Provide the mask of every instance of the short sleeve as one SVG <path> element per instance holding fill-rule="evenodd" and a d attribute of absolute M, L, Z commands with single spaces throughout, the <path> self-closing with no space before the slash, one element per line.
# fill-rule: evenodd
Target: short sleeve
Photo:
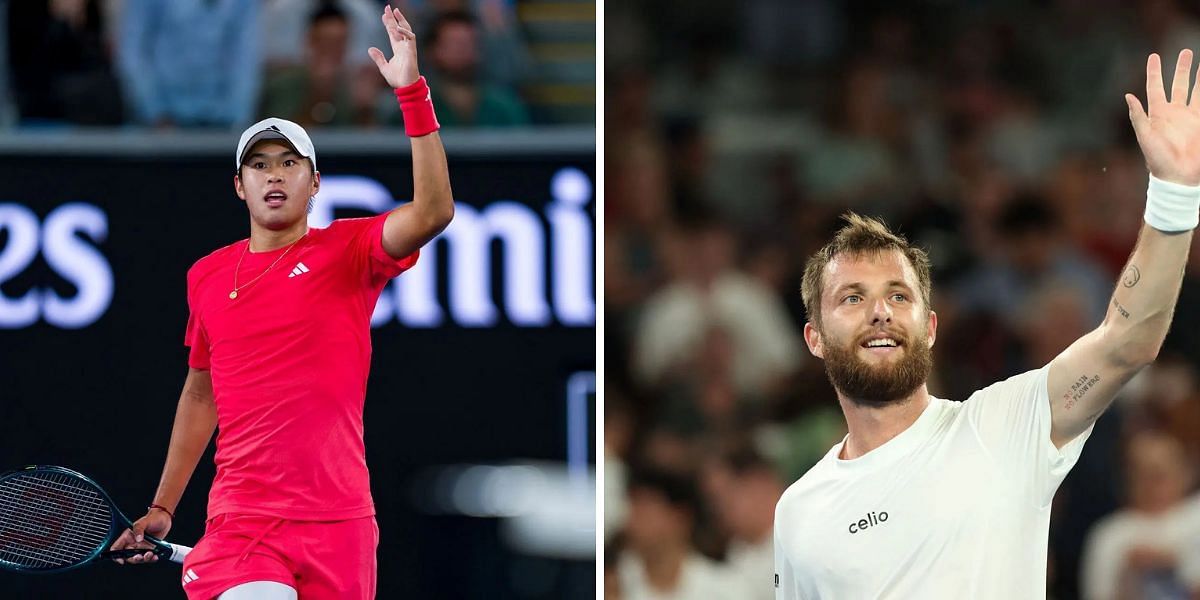
<path fill-rule="evenodd" d="M 350 228 L 350 250 L 354 259 L 365 265 L 371 281 L 385 281 L 398 275 L 415 265 L 419 256 L 419 250 L 399 259 L 392 258 L 384 249 L 382 245 L 383 226 L 387 217 L 387 212 L 373 217 L 358 219 L 347 219 L 340 226 Z"/>
<path fill-rule="evenodd" d="M 781 539 L 779 528 L 779 512 L 777 509 L 774 536 L 774 584 L 776 600 L 800 600 L 799 589 L 795 574 L 787 557 Z"/>
<path fill-rule="evenodd" d="M 189 316 L 185 333 L 185 345 L 189 347 L 188 363 L 190 367 L 198 369 L 210 369 L 210 342 L 204 328 L 198 312 L 198 306 L 194 280 L 189 272 L 187 297 L 189 309 Z"/>
<path fill-rule="evenodd" d="M 1077 462 L 1084 444 L 1092 431 L 1092 426 L 1061 448 L 1056 448 L 1051 440 L 1051 411 L 1047 387 L 1048 365 L 1040 369 L 1020 374 L 976 392 L 965 403 L 966 415 L 992 459 L 1005 473 L 1024 481 L 1037 506 L 1043 507 L 1049 504 L 1062 481 Z"/>

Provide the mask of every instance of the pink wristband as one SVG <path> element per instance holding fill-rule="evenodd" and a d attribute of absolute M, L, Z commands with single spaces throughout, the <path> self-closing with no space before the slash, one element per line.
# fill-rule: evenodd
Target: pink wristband
<path fill-rule="evenodd" d="M 406 132 L 409 137 L 420 137 L 438 130 L 440 126 L 436 117 L 431 99 L 430 90 L 423 75 L 409 85 L 394 90 L 402 113 Z"/>

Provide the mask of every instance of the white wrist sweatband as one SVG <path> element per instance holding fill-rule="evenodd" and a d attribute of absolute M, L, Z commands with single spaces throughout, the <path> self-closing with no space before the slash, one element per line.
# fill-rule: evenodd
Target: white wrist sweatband
<path fill-rule="evenodd" d="M 1195 229 L 1200 222 L 1200 186 L 1190 186 L 1164 181 L 1150 175 L 1144 221 L 1152 227 L 1163 232 L 1180 232 Z"/>

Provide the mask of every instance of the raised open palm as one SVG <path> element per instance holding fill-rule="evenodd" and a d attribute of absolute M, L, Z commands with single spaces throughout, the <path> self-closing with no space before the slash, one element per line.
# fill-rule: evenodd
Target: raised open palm
<path fill-rule="evenodd" d="M 368 53 L 389 85 L 394 88 L 404 87 L 416 81 L 419 77 L 417 61 L 416 38 L 409 23 L 399 10 L 386 5 L 383 11 L 382 20 L 388 35 L 393 55 L 390 60 L 386 59 L 382 51 L 374 47 L 368 48 Z"/>
<path fill-rule="evenodd" d="M 1162 180 L 1188 185 L 1200 185 L 1200 101 L 1196 88 L 1192 88 L 1192 102 L 1188 103 L 1190 77 L 1193 54 L 1191 50 L 1186 49 L 1180 52 L 1176 67 L 1170 100 L 1166 95 L 1162 74 L 1160 56 L 1151 53 L 1147 61 L 1146 85 L 1148 113 L 1134 94 L 1126 94 L 1131 119 L 1138 141 L 1151 174 Z"/>

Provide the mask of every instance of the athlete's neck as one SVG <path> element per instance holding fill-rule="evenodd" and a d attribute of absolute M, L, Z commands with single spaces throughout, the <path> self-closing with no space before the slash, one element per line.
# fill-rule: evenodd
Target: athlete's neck
<path fill-rule="evenodd" d="M 252 223 L 249 248 L 250 252 L 265 252 L 278 249 L 294 243 L 308 232 L 307 220 L 302 220 L 286 229 L 272 230 Z"/>
<path fill-rule="evenodd" d="M 883 445 L 910 427 L 917 419 L 929 404 L 930 398 L 926 385 L 922 384 L 914 392 L 904 399 L 882 406 L 868 406 L 857 403 L 838 392 L 839 401 L 846 419 L 849 434 L 838 458 L 847 460 L 857 458 Z"/>

